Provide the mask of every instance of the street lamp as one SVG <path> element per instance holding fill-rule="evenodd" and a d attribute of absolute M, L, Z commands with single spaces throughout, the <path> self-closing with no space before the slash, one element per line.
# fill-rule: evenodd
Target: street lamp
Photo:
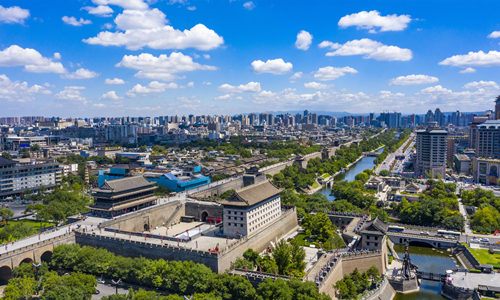
<path fill-rule="evenodd" d="M 35 278 L 37 282 L 38 280 L 38 270 L 42 265 L 42 263 L 37 264 L 33 263 L 32 262 L 32 267 L 36 268 L 35 269 Z"/>
<path fill-rule="evenodd" d="M 121 279 L 119 279 L 115 282 L 116 281 L 112 280 L 112 283 L 115 284 L 116 294 L 118 294 L 118 286 L 121 282 Z"/>

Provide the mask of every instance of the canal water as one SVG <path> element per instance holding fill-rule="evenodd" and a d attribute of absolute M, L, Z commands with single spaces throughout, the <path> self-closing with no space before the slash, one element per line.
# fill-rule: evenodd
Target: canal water
<path fill-rule="evenodd" d="M 364 157 L 359 161 L 353 165 L 344 173 L 337 175 L 334 179 L 335 182 L 342 181 L 342 180 L 353 181 L 355 180 L 355 176 L 360 173 L 367 169 L 371 169 L 375 166 L 374 161 L 377 157 Z M 331 201 L 335 200 L 335 196 L 331 195 L 331 190 L 328 188 L 324 188 L 316 193 L 322 194 L 326 196 Z M 384 148 L 382 148 L 376 151 L 382 153 Z"/>
<path fill-rule="evenodd" d="M 433 250 L 432 248 L 415 246 L 410 246 L 409 248 L 410 258 L 412 263 L 418 266 L 419 271 L 430 272 L 435 273 L 444 274 L 446 270 L 457 269 L 460 263 L 458 263 L 455 256 L 450 256 L 449 252 L 443 249 L 437 249 Z M 393 300 L 417 300 L 432 299 L 430 300 L 439 299 L 439 300 L 447 298 L 441 297 L 441 283 L 427 280 L 422 280 L 419 292 L 403 295 L 398 293 Z M 394 245 L 394 249 L 402 259 L 404 255 L 405 245 Z"/>

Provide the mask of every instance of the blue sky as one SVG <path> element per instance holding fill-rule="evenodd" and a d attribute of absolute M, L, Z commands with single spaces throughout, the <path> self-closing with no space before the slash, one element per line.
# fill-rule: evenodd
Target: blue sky
<path fill-rule="evenodd" d="M 0 2 L 0 102 L 2 116 L 42 115 L 46 116 L 77 117 L 139 115 L 146 116 L 196 114 L 227 114 L 308 109 L 312 111 L 347 111 L 353 113 L 380 112 L 386 110 L 406 113 L 422 113 L 438 107 L 443 111 L 479 111 L 493 108 L 493 99 L 499 94 L 500 54 L 500 23 L 497 16 L 500 6 L 498 1 L 280 1 L 97 0 L 74 1 L 44 0 L 5 1 Z"/>

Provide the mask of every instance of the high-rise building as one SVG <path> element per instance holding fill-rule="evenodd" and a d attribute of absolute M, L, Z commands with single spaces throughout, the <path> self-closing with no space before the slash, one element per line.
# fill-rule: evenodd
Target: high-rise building
<path fill-rule="evenodd" d="M 477 130 L 479 125 L 485 122 L 489 118 L 486 116 L 474 116 L 472 121 L 471 121 L 469 125 L 470 129 L 469 142 L 469 148 L 474 149 L 476 148 L 476 144 Z"/>
<path fill-rule="evenodd" d="M 428 126 L 426 130 L 420 130 L 416 131 L 416 153 L 414 167 L 416 176 L 425 176 L 427 173 L 434 177 L 439 174 L 441 177 L 445 176 L 446 169 L 447 149 L 447 131 L 432 126 Z"/>
<path fill-rule="evenodd" d="M 444 122 L 444 116 L 440 110 L 439 108 L 436 108 L 434 116 L 434 121 L 438 123 L 438 126 L 442 126 Z"/>
<path fill-rule="evenodd" d="M 500 120 L 486 120 L 485 122 L 477 126 L 477 130 L 475 152 L 476 157 L 481 158 L 500 158 Z"/>
<path fill-rule="evenodd" d="M 397 128 L 401 127 L 401 113 L 395 112 L 391 113 L 387 112 L 382 112 L 379 117 L 379 119 L 380 121 L 385 123 L 388 127 Z"/>
<path fill-rule="evenodd" d="M 426 126 L 430 124 L 430 123 L 435 121 L 434 115 L 432 111 L 430 110 L 429 109 L 425 116 L 425 124 Z"/>
<path fill-rule="evenodd" d="M 495 118 L 496 120 L 500 120 L 500 94 L 495 100 Z"/>

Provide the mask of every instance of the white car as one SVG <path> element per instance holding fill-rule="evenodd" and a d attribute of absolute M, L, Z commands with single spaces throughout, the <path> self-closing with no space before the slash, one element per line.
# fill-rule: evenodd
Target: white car
<path fill-rule="evenodd" d="M 481 237 L 480 242 L 484 242 L 488 243 L 489 241 L 489 239 L 487 238 L 482 238 Z"/>
<path fill-rule="evenodd" d="M 102 279 L 97 279 L 96 281 L 98 282 L 96 283 L 105 284 L 105 281 Z"/>
<path fill-rule="evenodd" d="M 479 239 L 475 238 L 470 241 L 474 243 L 478 243 L 481 241 Z"/>
<path fill-rule="evenodd" d="M 429 235 L 429 232 L 420 232 L 421 235 Z"/>

